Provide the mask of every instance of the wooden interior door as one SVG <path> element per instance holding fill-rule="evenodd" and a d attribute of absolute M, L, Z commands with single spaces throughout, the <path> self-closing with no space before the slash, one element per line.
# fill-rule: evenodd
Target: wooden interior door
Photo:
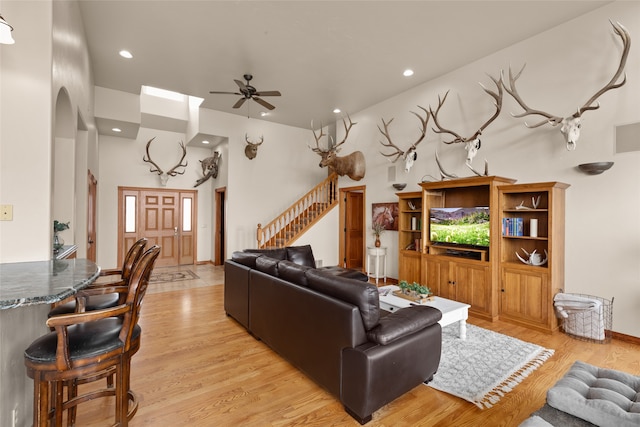
<path fill-rule="evenodd" d="M 140 209 L 142 214 L 140 227 L 143 236 L 147 237 L 149 246 L 156 244 L 161 245 L 161 252 L 157 260 L 155 265 L 159 267 L 179 265 L 179 253 L 178 249 L 179 245 L 178 236 L 180 214 L 180 200 L 178 192 L 158 191 L 150 191 L 148 190 L 141 193 L 141 204 Z"/>
<path fill-rule="evenodd" d="M 364 264 L 365 249 L 364 228 L 364 187 L 354 187 L 340 190 L 341 194 L 340 202 L 341 208 L 340 222 L 341 236 L 340 254 L 344 267 L 363 270 Z"/>
<path fill-rule="evenodd" d="M 88 193 L 87 216 L 87 259 L 96 262 L 96 249 L 97 245 L 96 240 L 96 214 L 97 192 L 97 181 L 89 169 L 88 174 Z"/>
<path fill-rule="evenodd" d="M 149 246 L 156 244 L 161 245 L 161 252 L 156 262 L 156 266 L 172 266 L 188 264 L 194 264 L 196 259 L 197 237 L 197 191 L 191 190 L 176 190 L 129 188 L 119 187 L 118 251 L 118 259 L 121 263 L 124 256 L 133 243 L 143 237 L 147 238 Z"/>
<path fill-rule="evenodd" d="M 223 265 L 224 261 L 226 258 L 225 235 L 226 221 L 225 216 L 226 210 L 225 206 L 226 202 L 226 187 L 215 189 L 216 222 L 215 227 L 215 239 L 214 246 L 215 244 L 214 265 Z"/>

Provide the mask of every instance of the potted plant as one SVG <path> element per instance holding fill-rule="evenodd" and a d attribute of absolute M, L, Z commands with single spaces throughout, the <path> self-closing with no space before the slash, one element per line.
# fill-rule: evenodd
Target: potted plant
<path fill-rule="evenodd" d="M 383 224 L 378 222 L 374 222 L 372 225 L 373 233 L 375 237 L 375 247 L 380 247 L 381 244 L 380 239 L 380 235 L 384 232 L 385 228 Z"/>
<path fill-rule="evenodd" d="M 64 241 L 59 237 L 58 233 L 67 229 L 69 229 L 69 222 L 65 223 L 59 222 L 58 220 L 54 220 L 53 225 L 53 248 L 55 252 L 58 252 L 63 245 L 64 245 Z"/>

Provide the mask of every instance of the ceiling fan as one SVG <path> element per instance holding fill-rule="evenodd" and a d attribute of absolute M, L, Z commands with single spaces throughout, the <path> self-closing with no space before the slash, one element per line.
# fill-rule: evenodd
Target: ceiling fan
<path fill-rule="evenodd" d="M 233 94 L 242 96 L 233 106 L 233 108 L 240 108 L 247 99 L 252 99 L 264 107 L 270 110 L 274 110 L 275 106 L 258 97 L 267 96 L 281 96 L 280 91 L 259 91 L 249 83 L 253 77 L 251 74 L 244 74 L 245 83 L 239 80 L 233 79 L 239 88 L 239 92 L 210 91 L 211 94 Z"/>

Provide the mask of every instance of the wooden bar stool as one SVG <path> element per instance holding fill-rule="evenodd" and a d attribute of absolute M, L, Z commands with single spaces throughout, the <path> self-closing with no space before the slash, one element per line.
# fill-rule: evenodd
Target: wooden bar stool
<path fill-rule="evenodd" d="M 146 292 L 150 275 L 161 248 L 156 245 L 145 252 L 133 267 L 125 302 L 115 307 L 79 313 L 72 313 L 51 317 L 47 321 L 47 325 L 55 330 L 37 339 L 25 350 L 24 357 L 28 376 L 34 380 L 34 406 L 33 427 L 47 427 L 52 420 L 54 426 L 62 426 L 64 411 L 74 408 L 79 404 L 98 397 L 115 396 L 115 425 L 126 427 L 137 409 L 138 401 L 134 393 L 130 391 L 130 360 L 140 347 L 141 329 L 138 324 L 141 302 Z M 112 369 L 115 376 L 115 387 L 103 388 L 82 394 L 70 393 L 64 400 L 64 388 L 77 379 L 100 378 L 100 374 Z"/>
<path fill-rule="evenodd" d="M 49 313 L 49 317 L 57 315 L 78 312 L 88 311 L 113 307 L 124 302 L 125 294 L 114 292 L 105 292 L 101 293 L 97 293 L 85 299 L 80 300 L 80 304 L 76 304 L 76 300 L 56 305 L 52 309 Z M 133 266 L 138 260 L 143 253 L 147 242 L 147 238 L 141 238 L 132 245 L 125 256 L 122 268 L 105 270 L 100 272 L 100 277 L 116 275 L 120 275 L 120 280 L 116 282 L 106 283 L 93 283 L 88 287 L 94 289 L 104 288 L 109 289 L 116 286 L 128 286 L 130 276 Z"/>

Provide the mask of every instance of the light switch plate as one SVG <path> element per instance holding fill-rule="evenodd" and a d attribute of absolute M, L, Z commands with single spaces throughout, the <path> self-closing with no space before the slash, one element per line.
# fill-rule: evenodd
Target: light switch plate
<path fill-rule="evenodd" d="M 13 206 L 11 205 L 0 205 L 0 220 L 3 221 L 12 221 L 13 219 Z"/>

